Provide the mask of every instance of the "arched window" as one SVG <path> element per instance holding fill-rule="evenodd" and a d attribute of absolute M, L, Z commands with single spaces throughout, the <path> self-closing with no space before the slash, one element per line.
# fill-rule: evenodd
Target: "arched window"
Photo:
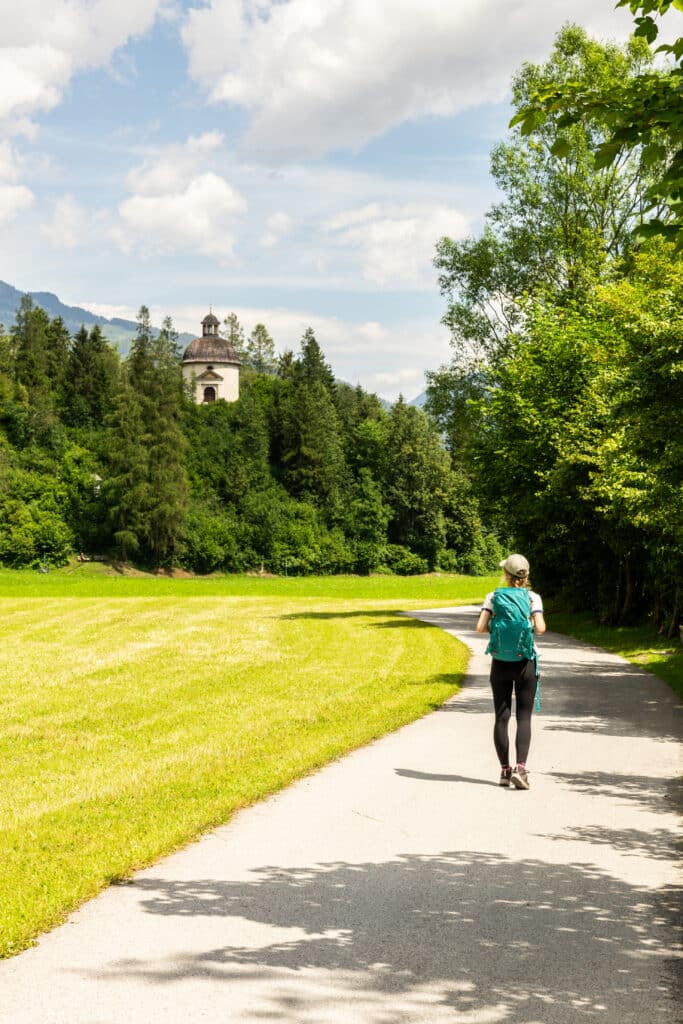
<path fill-rule="evenodd" d="M 203 398 L 203 402 L 206 403 L 214 402 L 216 399 L 216 393 L 215 388 L 211 386 L 204 387 Z"/>

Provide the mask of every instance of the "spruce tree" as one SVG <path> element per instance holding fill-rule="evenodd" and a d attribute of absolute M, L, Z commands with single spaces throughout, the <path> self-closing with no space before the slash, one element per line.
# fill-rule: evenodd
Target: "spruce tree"
<path fill-rule="evenodd" d="M 248 356 L 244 330 L 236 314 L 232 312 L 224 319 L 225 337 L 233 347 L 237 357 L 242 364 L 248 362 Z"/>
<path fill-rule="evenodd" d="M 180 426 L 183 401 L 183 385 L 181 368 L 178 359 L 177 335 L 170 319 L 166 317 L 161 331 L 151 344 L 152 371 L 148 381 L 143 407 L 150 441 L 149 456 L 149 479 L 151 498 L 145 531 L 149 549 L 157 564 L 171 564 L 181 538 L 189 499 L 189 488 L 185 464 L 186 442 Z"/>
<path fill-rule="evenodd" d="M 55 412 L 55 398 L 52 386 L 52 373 L 54 369 L 50 354 L 50 319 L 42 308 L 34 306 L 30 296 L 24 295 L 22 299 L 11 334 L 13 348 L 15 356 L 15 370 L 17 382 L 23 389 L 29 414 L 27 425 L 31 439 L 48 444 L 57 423 Z"/>
<path fill-rule="evenodd" d="M 298 362 L 299 372 L 303 379 L 309 383 L 316 381 L 321 383 L 332 395 L 335 390 L 335 379 L 331 368 L 325 360 L 321 349 L 315 337 L 313 329 L 309 326 L 302 337 L 300 355 Z"/>
<path fill-rule="evenodd" d="M 277 366 L 277 360 L 274 343 L 264 324 L 258 323 L 252 332 L 247 343 L 246 355 L 247 363 L 256 373 L 265 374 L 273 374 Z"/>
<path fill-rule="evenodd" d="M 127 562 L 129 555 L 139 552 L 148 529 L 149 512 L 151 500 L 149 462 L 149 438 L 145 430 L 142 400 L 128 380 L 128 374 L 124 372 L 122 382 L 107 423 L 108 440 L 107 455 L 102 491 L 106 502 L 114 540 L 120 548 L 122 561 Z"/>
<path fill-rule="evenodd" d="M 98 427 L 102 425 L 112 405 L 117 367 L 117 355 L 102 335 L 99 325 L 95 325 L 89 333 L 83 324 L 73 339 L 68 357 L 63 392 L 64 419 L 70 426 L 85 427 Z"/>

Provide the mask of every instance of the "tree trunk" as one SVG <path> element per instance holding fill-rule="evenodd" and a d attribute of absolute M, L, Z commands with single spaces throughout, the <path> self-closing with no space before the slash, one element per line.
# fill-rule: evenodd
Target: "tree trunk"
<path fill-rule="evenodd" d="M 634 589 L 634 582 L 631 564 L 630 556 L 626 556 L 625 563 L 625 590 L 624 599 L 621 611 L 620 619 L 621 623 L 625 620 L 632 606 Z"/>
<path fill-rule="evenodd" d="M 667 632 L 667 638 L 674 638 L 678 632 L 679 604 L 680 591 L 677 587 L 675 594 L 673 612 Z"/>

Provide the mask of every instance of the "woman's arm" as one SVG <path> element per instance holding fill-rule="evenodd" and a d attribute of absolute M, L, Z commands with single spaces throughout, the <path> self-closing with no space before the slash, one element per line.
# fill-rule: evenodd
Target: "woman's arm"
<path fill-rule="evenodd" d="M 536 613 L 532 613 L 532 622 L 535 633 L 542 636 L 546 631 L 546 625 L 543 612 L 539 611 L 534 612 Z"/>
<path fill-rule="evenodd" d="M 479 617 L 476 627 L 476 631 L 479 633 L 484 633 L 488 632 L 489 622 L 491 618 L 491 613 L 487 610 L 482 610 Z"/>

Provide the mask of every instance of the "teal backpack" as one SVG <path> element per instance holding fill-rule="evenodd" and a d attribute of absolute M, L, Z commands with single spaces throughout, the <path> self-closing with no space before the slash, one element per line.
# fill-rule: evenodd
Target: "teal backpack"
<path fill-rule="evenodd" d="M 492 618 L 489 625 L 490 637 L 486 652 L 498 660 L 512 662 L 533 658 L 535 654 L 533 631 L 530 621 L 531 601 L 528 591 L 524 588 L 512 587 L 505 587 L 494 590 Z"/>

